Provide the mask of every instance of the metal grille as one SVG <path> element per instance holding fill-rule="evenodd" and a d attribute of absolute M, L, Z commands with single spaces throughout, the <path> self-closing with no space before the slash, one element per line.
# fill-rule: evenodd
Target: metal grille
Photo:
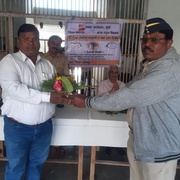
<path fill-rule="evenodd" d="M 6 30 L 8 26 L 7 22 L 8 22 L 6 17 L 0 17 L 0 59 L 7 54 L 8 44 L 9 44 L 8 39 L 8 33 L 7 35 Z"/>
<path fill-rule="evenodd" d="M 61 16 L 66 17 L 70 16 L 71 17 L 83 17 L 90 18 L 88 17 L 97 18 L 111 18 L 134 19 L 144 19 L 145 15 L 144 11 L 145 12 L 147 4 L 147 0 L 0 0 L 0 12 L 6 13 L 10 13 L 32 15 Z"/>
<path fill-rule="evenodd" d="M 19 26 L 27 21 L 27 18 L 31 20 L 34 25 L 38 18 L 43 21 L 44 19 L 51 21 L 55 20 L 62 21 L 68 19 L 82 18 L 93 19 L 102 19 L 106 20 L 111 19 L 122 19 L 123 25 L 121 40 L 121 52 L 122 58 L 121 67 L 121 71 L 119 79 L 126 83 L 131 80 L 134 76 L 138 68 L 139 63 L 142 59 L 139 41 L 142 31 L 146 17 L 147 8 L 148 0 L 0 0 L 0 53 L 7 53 L 15 51 L 17 35 L 17 30 Z M 85 93 L 94 95 L 97 91 L 97 87 L 99 82 L 107 77 L 107 68 L 103 67 L 94 67 L 92 68 L 76 68 L 77 74 L 77 81 L 85 80 L 90 87 L 88 92 Z M 47 50 L 46 44 L 46 40 L 41 40 L 45 50 Z"/>

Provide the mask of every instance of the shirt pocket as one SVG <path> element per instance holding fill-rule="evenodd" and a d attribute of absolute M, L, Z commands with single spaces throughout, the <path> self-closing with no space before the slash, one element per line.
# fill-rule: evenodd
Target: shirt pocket
<path fill-rule="evenodd" d="M 54 74 L 45 72 L 43 72 L 42 75 L 42 80 L 47 80 L 53 78 Z"/>

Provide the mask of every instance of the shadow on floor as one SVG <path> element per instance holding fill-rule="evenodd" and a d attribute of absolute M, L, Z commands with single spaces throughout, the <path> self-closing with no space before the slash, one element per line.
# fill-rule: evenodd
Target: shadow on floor
<path fill-rule="evenodd" d="M 42 176 L 41 180 L 77 180 L 77 166 L 76 164 L 72 165 L 69 164 L 45 163 L 42 173 Z M 96 165 L 95 172 L 95 180 L 129 180 L 129 167 L 114 166 L 104 165 Z M 65 151 L 65 154 L 66 155 L 62 156 L 56 152 L 54 148 L 52 146 L 50 153 L 49 158 L 53 159 L 70 160 L 77 160 L 78 156 L 78 148 L 74 146 L 66 146 L 68 147 L 64 147 Z M 107 156 L 104 152 L 105 152 L 105 148 L 103 147 L 97 153 L 97 159 L 101 160 L 122 161 L 126 162 L 128 158 L 124 155 L 120 155 L 116 149 L 113 149 L 111 155 Z M 83 180 L 89 180 L 90 160 L 90 147 L 85 147 L 84 149 Z M 0 161 L 0 179 L 3 180 L 4 178 L 4 171 L 6 162 L 2 161 Z M 177 173 L 176 178 L 175 180 L 180 180 L 180 169 L 177 169 Z"/>

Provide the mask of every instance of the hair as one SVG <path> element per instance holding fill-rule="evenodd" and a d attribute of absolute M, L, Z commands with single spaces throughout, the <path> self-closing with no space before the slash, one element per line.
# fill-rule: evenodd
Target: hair
<path fill-rule="evenodd" d="M 165 34 L 166 41 L 167 40 L 172 40 L 173 38 L 173 30 L 171 29 L 167 29 L 169 30 L 160 30 L 159 32 L 163 34 Z"/>
<path fill-rule="evenodd" d="M 62 43 L 62 39 L 57 35 L 52 35 L 48 40 L 48 45 L 49 43 L 52 39 L 57 39 L 61 40 Z"/>
<path fill-rule="evenodd" d="M 117 68 L 118 72 L 119 75 L 120 70 L 118 65 L 110 65 L 108 69 L 108 74 L 112 68 Z"/>
<path fill-rule="evenodd" d="M 35 25 L 31 24 L 23 24 L 19 27 L 18 32 L 18 39 L 20 35 L 20 33 L 27 32 L 34 32 L 38 37 L 39 39 L 39 32 L 37 28 L 36 29 Z"/>

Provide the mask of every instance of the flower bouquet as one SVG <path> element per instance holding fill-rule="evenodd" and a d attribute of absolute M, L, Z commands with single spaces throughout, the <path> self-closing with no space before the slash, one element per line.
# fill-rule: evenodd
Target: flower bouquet
<path fill-rule="evenodd" d="M 50 79 L 46 80 L 44 80 L 40 86 L 40 89 L 43 91 L 55 91 L 63 93 L 68 93 L 68 94 L 80 89 L 84 89 L 86 88 L 85 83 L 86 82 L 82 82 L 78 83 L 70 76 L 55 76 Z"/>

